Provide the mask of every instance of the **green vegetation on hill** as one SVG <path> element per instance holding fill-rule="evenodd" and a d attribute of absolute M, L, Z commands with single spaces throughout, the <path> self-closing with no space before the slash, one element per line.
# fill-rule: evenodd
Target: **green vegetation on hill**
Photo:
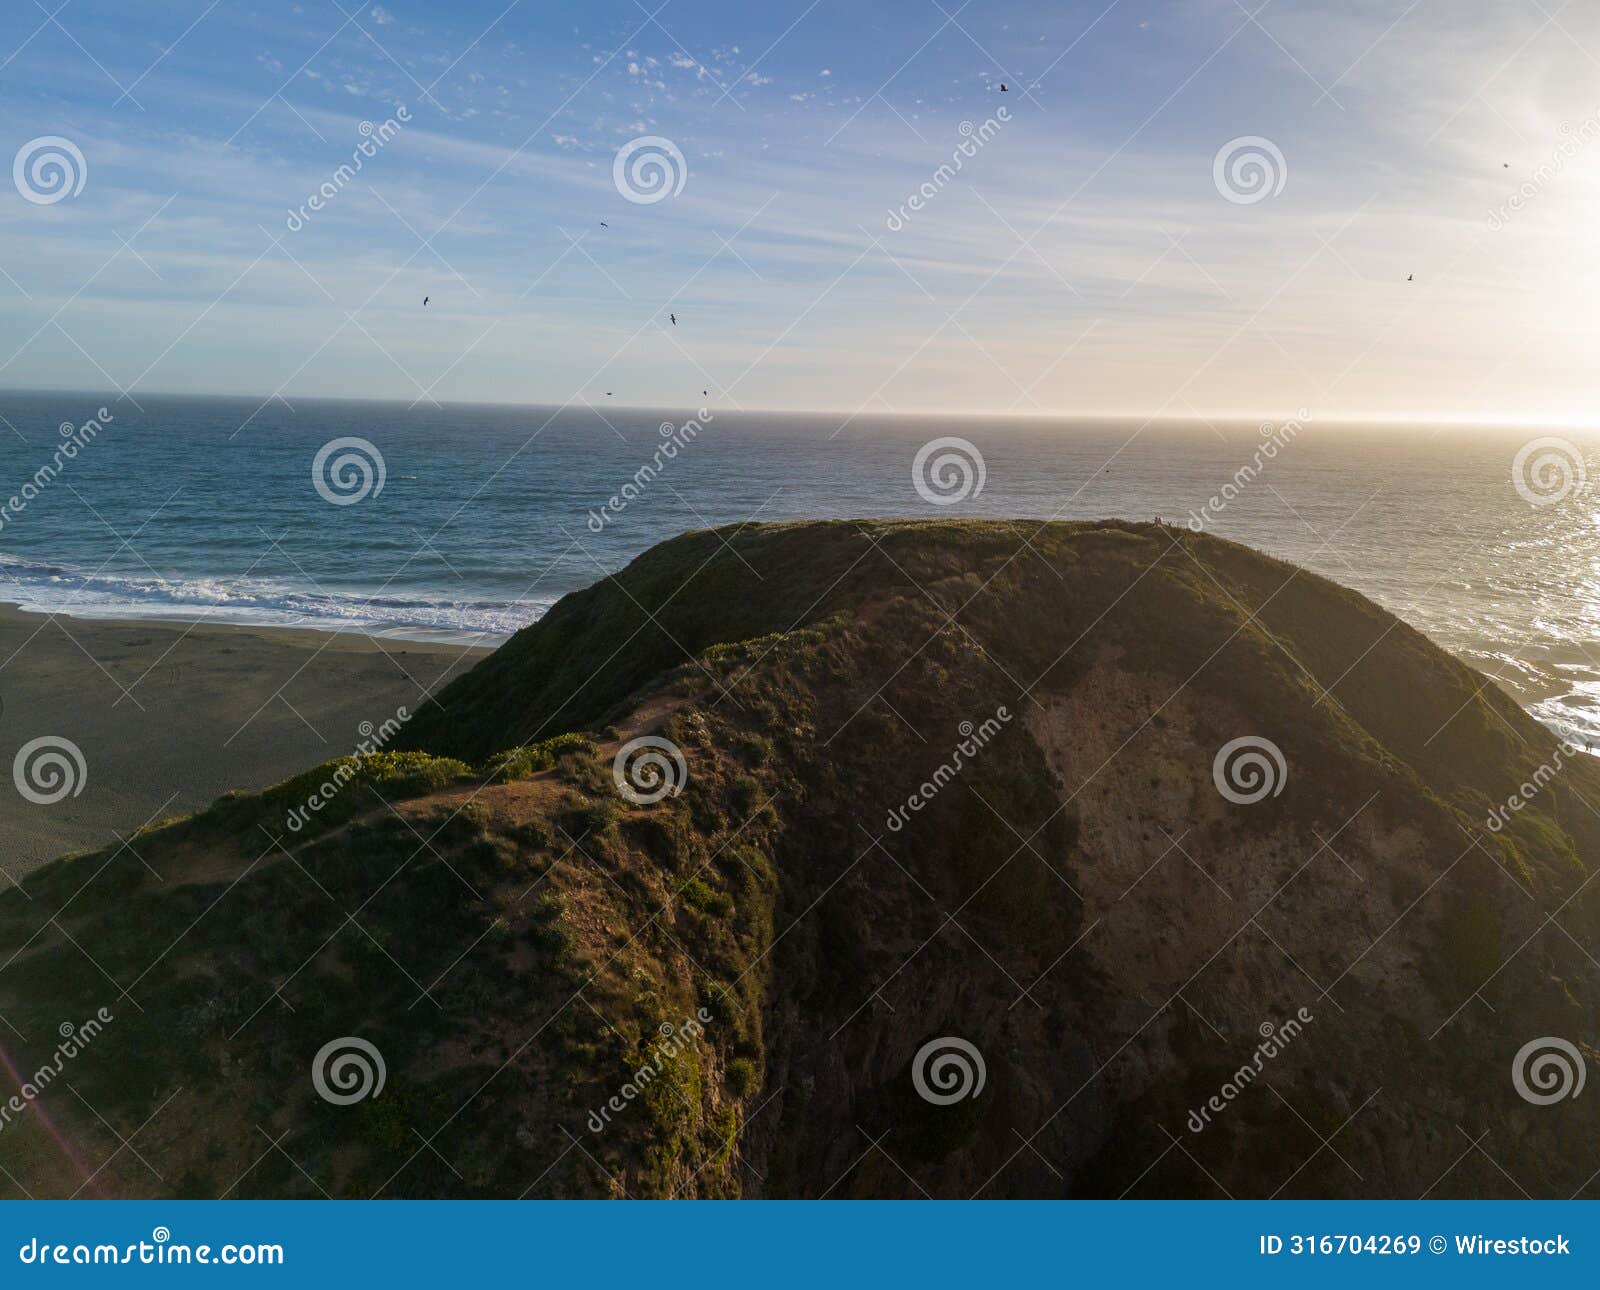
<path fill-rule="evenodd" d="M 49 1062 L 62 1022 L 115 1014 L 31 1109 L 0 1128 L 0 1188 L 70 1195 L 105 1158 L 85 1194 L 362 1196 L 1131 1195 L 1418 1194 L 1462 1155 L 1456 1123 L 1517 1143 L 1513 1173 L 1532 1194 L 1571 1194 L 1593 1167 L 1567 1144 L 1593 1136 L 1593 1098 L 1536 1109 L 1515 1096 L 1508 1065 L 1529 1037 L 1595 1043 L 1594 896 L 1586 881 L 1600 846 L 1600 772 L 1569 757 L 1501 830 L 1483 821 L 1556 753 L 1553 739 L 1488 682 L 1355 593 L 1231 543 L 1152 525 L 888 521 L 761 525 L 683 535 L 560 605 L 438 696 L 404 731 L 404 749 L 338 762 L 43 870 L 0 898 L 0 1011 L 17 1071 Z M 953 1035 L 975 1046 L 987 1067 L 980 1095 L 943 1106 L 919 1094 L 915 1066 L 924 1044 Z M 318 1095 L 311 1068 L 325 1044 L 354 1035 L 383 1056 L 383 1091 L 346 1106 Z M 1238 805 L 1212 782 L 1217 750 L 1242 735 L 1270 740 L 1288 768 L 1276 794 Z M 620 791 L 613 763 L 625 742 L 646 734 L 672 742 L 688 771 L 681 792 L 645 803 Z M 1304 1008 L 1316 1019 L 1204 1133 L 1185 1119 L 1253 1056 L 1263 1030 Z M 1504 1195 L 1506 1178 L 1471 1161 L 1451 1172 L 1435 1194 Z M 329 781 L 338 788 L 308 822 L 293 811 Z"/>

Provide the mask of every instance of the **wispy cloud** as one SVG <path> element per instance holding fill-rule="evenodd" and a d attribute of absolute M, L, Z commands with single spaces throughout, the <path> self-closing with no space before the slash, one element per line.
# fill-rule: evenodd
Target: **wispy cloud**
<path fill-rule="evenodd" d="M 532 7 L 466 0 L 444 12 L 399 5 L 269 11 L 249 18 L 222 4 L 190 24 L 100 0 L 77 0 L 69 14 L 92 57 L 52 30 L 27 43 L 7 66 L 13 139 L 62 134 L 80 145 L 90 169 L 82 196 L 52 205 L 0 202 L 0 353 L 19 352 L 0 382 L 103 385 L 100 370 L 155 388 L 415 396 L 407 368 L 442 397 L 564 401 L 594 373 L 636 402 L 678 402 L 680 389 L 723 383 L 747 406 L 1010 408 L 1072 410 L 1281 408 L 1557 415 L 1592 406 L 1586 351 L 1600 149 L 1578 155 L 1515 223 L 1491 233 L 1485 217 L 1560 144 L 1563 126 L 1591 117 L 1600 14 L 1463 0 L 1444 22 L 1425 0 L 1255 7 L 1219 0 L 1135 12 L 1099 3 L 930 6 L 719 8 L 684 0 L 658 13 L 614 4 L 572 25 Z M 617 148 L 642 134 L 669 138 L 688 168 L 682 191 L 653 205 L 626 201 L 612 178 Z M 279 247 L 285 216 L 403 103 L 414 119 L 312 225 Z M 1242 204 L 1219 195 L 1213 161 L 1226 143 L 1264 136 L 1285 159 L 1285 183 L 1270 199 Z M 983 149 L 943 176 L 965 140 L 1004 105 L 1009 118 Z M 927 185 L 935 195 L 898 231 L 885 218 Z"/>

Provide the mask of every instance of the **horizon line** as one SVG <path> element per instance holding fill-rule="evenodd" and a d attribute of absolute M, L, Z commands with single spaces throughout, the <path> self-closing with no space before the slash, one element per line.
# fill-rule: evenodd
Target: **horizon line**
<path fill-rule="evenodd" d="M 1523 417 L 1490 413 L 1421 413 L 1370 409 L 1319 416 L 1303 404 L 1288 412 L 1276 410 L 1194 410 L 1187 414 L 1093 409 L 1083 410 L 961 409 L 914 408 L 892 411 L 817 407 L 758 407 L 721 409 L 717 415 L 807 416 L 879 421 L 892 419 L 977 418 L 1046 421 L 1104 421 L 1199 425 L 1215 421 L 1236 423 L 1302 421 L 1309 427 L 1317 424 L 1361 426 L 1382 425 L 1501 429 L 1520 426 L 1562 428 L 1600 433 L 1600 419 L 1551 416 Z M 603 405 L 587 400 L 558 402 L 490 400 L 429 399 L 436 407 L 484 408 L 597 413 L 608 407 L 624 412 L 656 412 L 686 408 L 713 409 L 713 403 L 616 403 Z M 92 388 L 0 386 L 0 397 L 70 395 L 103 404 L 138 401 L 131 393 Z M 294 403 L 278 393 L 157 390 L 145 392 L 146 399 L 228 400 L 266 405 L 277 401 L 294 413 Z M 300 403 L 356 403 L 417 409 L 424 401 L 395 396 L 315 394 L 296 396 Z"/>

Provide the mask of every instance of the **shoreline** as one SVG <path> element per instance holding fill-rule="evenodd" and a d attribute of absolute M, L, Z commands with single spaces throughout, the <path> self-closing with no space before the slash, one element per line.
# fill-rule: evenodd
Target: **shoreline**
<path fill-rule="evenodd" d="M 192 636 L 214 633 L 244 632 L 292 644 L 296 638 L 325 638 L 329 647 L 336 641 L 345 642 L 349 637 L 376 649 L 387 643 L 441 650 L 460 648 L 491 652 L 510 637 L 498 634 L 439 629 L 416 628 L 417 632 L 435 631 L 435 637 L 412 636 L 403 627 L 374 631 L 356 626 L 236 622 L 185 614 L 176 607 L 171 614 L 68 612 L 31 608 L 14 599 L 0 598 L 0 614 L 39 620 L 62 619 L 75 623 L 185 630 Z"/>
<path fill-rule="evenodd" d="M 428 642 L 309 627 L 55 615 L 0 602 L 0 886 L 61 855 L 116 844 L 144 824 L 201 810 L 230 790 L 256 791 L 354 749 L 368 730 L 420 705 L 425 696 L 493 651 L 484 645 Z M 72 790 L 25 772 L 24 748 L 40 741 L 62 741 L 76 749 L 82 771 L 66 768 Z M 49 801 L 29 800 L 23 785 Z"/>
<path fill-rule="evenodd" d="M 305 634 L 332 637 L 350 636 L 439 648 L 471 648 L 491 651 L 510 639 L 511 633 L 481 632 L 458 628 L 409 627 L 403 624 L 379 629 L 330 621 L 295 623 L 257 622 L 223 619 L 174 605 L 169 610 L 155 609 L 150 613 L 133 612 L 134 606 L 122 606 L 104 613 L 82 607 L 55 610 L 33 607 L 12 597 L 0 598 L 0 611 L 45 619 L 66 619 L 74 622 L 137 625 L 185 628 L 195 631 L 226 629 L 265 633 Z"/>

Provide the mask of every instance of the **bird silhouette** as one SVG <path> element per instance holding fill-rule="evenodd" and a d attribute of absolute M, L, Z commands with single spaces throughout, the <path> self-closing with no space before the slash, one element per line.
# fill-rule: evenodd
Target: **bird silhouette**
<path fill-rule="evenodd" d="M 422 301 L 424 308 L 428 305 L 430 297 L 425 296 L 423 302 Z"/>
<path fill-rule="evenodd" d="M 669 313 L 669 317 L 671 321 L 672 325 L 676 326 L 676 318 L 675 313 Z"/>
<path fill-rule="evenodd" d="M 600 221 L 600 227 L 607 228 L 610 226 L 604 221 Z"/>
<path fill-rule="evenodd" d="M 1413 280 L 1413 275 L 1408 273 L 1407 281 L 1409 282 Z"/>
<path fill-rule="evenodd" d="M 999 87 L 1000 92 L 1007 92 L 1008 88 L 1005 83 L 1001 83 Z"/>

